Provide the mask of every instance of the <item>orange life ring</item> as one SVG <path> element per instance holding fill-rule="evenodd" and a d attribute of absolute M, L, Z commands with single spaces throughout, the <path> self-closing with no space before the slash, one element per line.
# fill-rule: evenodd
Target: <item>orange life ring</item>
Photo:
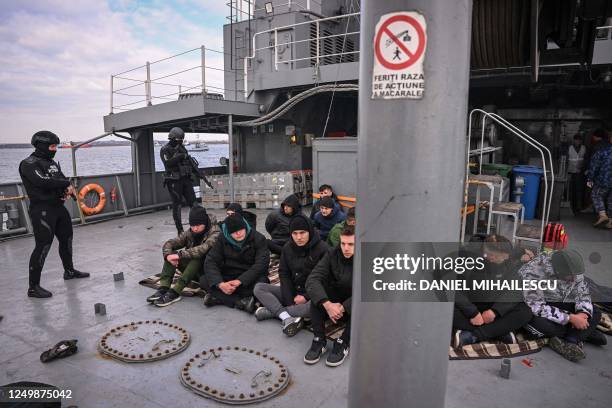
<path fill-rule="evenodd" d="M 82 211 L 85 215 L 94 215 L 100 213 L 104 209 L 106 202 L 106 197 L 104 189 L 98 184 L 91 183 L 84 186 L 80 189 L 78 194 L 79 198 L 79 204 Z M 98 194 L 99 198 L 99 202 L 95 207 L 91 207 L 87 206 L 84 202 L 85 197 L 90 191 L 94 191 Z"/>

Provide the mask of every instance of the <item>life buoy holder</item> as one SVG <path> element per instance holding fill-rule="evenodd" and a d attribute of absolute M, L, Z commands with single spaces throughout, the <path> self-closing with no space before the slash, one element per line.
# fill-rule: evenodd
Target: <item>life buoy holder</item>
<path fill-rule="evenodd" d="M 101 186 L 97 184 L 92 183 L 84 186 L 80 189 L 78 194 L 79 200 L 79 205 L 82 211 L 86 215 L 94 215 L 100 213 L 104 209 L 106 202 L 106 195 L 105 191 Z M 94 207 L 90 207 L 85 204 L 84 200 L 85 196 L 91 191 L 96 192 L 99 198 L 98 204 Z"/>

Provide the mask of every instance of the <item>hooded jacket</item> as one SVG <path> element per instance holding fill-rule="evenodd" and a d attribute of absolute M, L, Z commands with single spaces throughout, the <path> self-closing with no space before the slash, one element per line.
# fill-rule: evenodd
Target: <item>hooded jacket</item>
<path fill-rule="evenodd" d="M 270 254 L 267 245 L 266 238 L 260 233 L 249 227 L 247 235 L 241 246 L 237 246 L 223 225 L 222 228 L 223 233 L 218 238 L 206 257 L 204 271 L 209 284 L 212 287 L 226 281 L 237 279 L 241 281 L 244 286 L 252 286 L 259 278 L 268 274 Z"/>
<path fill-rule="evenodd" d="M 206 229 L 200 237 L 195 236 L 190 229 L 182 233 L 177 237 L 166 241 L 162 248 L 163 257 L 165 260 L 167 256 L 174 253 L 178 254 L 180 259 L 200 259 L 205 257 L 218 239 L 221 233 L 218 223 L 214 215 L 208 214 L 209 223 Z"/>
<path fill-rule="evenodd" d="M 268 232 L 273 240 L 287 241 L 290 237 L 289 225 L 292 218 L 301 213 L 301 205 L 295 193 L 287 196 L 281 204 L 279 209 L 270 213 L 266 219 L 265 224 L 266 231 Z M 284 213 L 284 206 L 289 206 L 293 208 L 293 213 L 289 216 Z"/>
<path fill-rule="evenodd" d="M 346 220 L 334 225 L 328 234 L 327 240 L 327 244 L 331 247 L 335 247 L 339 245 L 341 233 L 344 228 L 346 225 Z"/>
<path fill-rule="evenodd" d="M 19 168 L 19 172 L 31 204 L 43 203 L 55 205 L 63 205 L 63 196 L 70 183 L 69 179 L 62 173 L 60 165 L 43 153 L 35 150 L 30 156 L 20 162 Z"/>
<path fill-rule="evenodd" d="M 523 279 L 530 280 L 557 280 L 557 290 L 528 290 L 524 292 L 525 303 L 531 308 L 533 314 L 559 324 L 564 325 L 569 322 L 569 312 L 550 305 L 548 303 L 562 302 L 565 303 L 575 303 L 575 308 L 576 312 L 583 312 L 591 316 L 593 315 L 593 307 L 588 286 L 583 274 L 574 275 L 571 280 L 558 279 L 551 262 L 551 255 L 542 253 L 526 264 L 518 271 Z"/>
<path fill-rule="evenodd" d="M 343 212 L 339 205 L 340 204 L 335 203 L 334 207 L 331 213 L 328 217 L 324 217 L 320 211 L 316 213 L 314 219 L 315 227 L 319 230 L 320 236 L 322 240 L 327 240 L 328 235 L 330 231 L 336 224 L 340 223 L 346 219 L 346 213 Z"/>
<path fill-rule="evenodd" d="M 353 262 L 354 256 L 349 259 L 344 257 L 340 247 L 330 249 L 315 267 L 308 277 L 306 284 L 306 290 L 309 297 L 313 304 L 319 306 L 329 299 L 327 294 L 328 290 L 336 290 L 348 292 L 352 291 Z M 351 314 L 351 296 L 345 300 L 342 304 L 347 313 Z"/>
<path fill-rule="evenodd" d="M 294 304 L 294 299 L 296 295 L 301 295 L 309 299 L 306 290 L 306 282 L 308 277 L 313 269 L 329 250 L 328 245 L 321 240 L 310 219 L 304 215 L 300 214 L 296 217 L 302 217 L 308 224 L 310 237 L 308 243 L 302 247 L 297 246 L 291 238 L 284 246 L 281 253 L 279 270 L 279 274 L 282 297 L 281 301 L 285 307 Z"/>

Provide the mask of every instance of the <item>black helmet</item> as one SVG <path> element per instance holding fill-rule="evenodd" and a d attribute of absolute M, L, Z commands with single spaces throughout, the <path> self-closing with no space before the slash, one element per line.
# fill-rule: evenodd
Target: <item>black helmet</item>
<path fill-rule="evenodd" d="M 52 132 L 44 130 L 37 132 L 32 136 L 31 143 L 34 147 L 41 144 L 46 145 L 60 144 L 60 140 L 58 136 Z"/>
<path fill-rule="evenodd" d="M 184 138 L 184 131 L 179 127 L 173 127 L 170 131 L 168 135 L 168 140 L 183 140 Z"/>

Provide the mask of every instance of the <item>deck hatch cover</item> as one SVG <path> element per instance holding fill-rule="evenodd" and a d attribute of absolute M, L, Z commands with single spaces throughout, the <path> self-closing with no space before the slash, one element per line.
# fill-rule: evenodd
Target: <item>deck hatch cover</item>
<path fill-rule="evenodd" d="M 289 382 L 289 372 L 286 366 L 279 360 L 270 354 L 238 346 L 224 346 L 201 351 L 186 362 L 183 366 L 180 373 L 181 384 L 197 394 L 216 401 L 229 404 L 248 404 L 264 401 L 277 395 L 285 389 Z"/>
<path fill-rule="evenodd" d="M 102 336 L 98 344 L 99 351 L 116 359 L 126 362 L 149 362 L 164 359 L 181 352 L 190 344 L 190 334 L 184 329 L 176 325 L 158 320 L 144 320 L 121 325 L 114 328 Z"/>

